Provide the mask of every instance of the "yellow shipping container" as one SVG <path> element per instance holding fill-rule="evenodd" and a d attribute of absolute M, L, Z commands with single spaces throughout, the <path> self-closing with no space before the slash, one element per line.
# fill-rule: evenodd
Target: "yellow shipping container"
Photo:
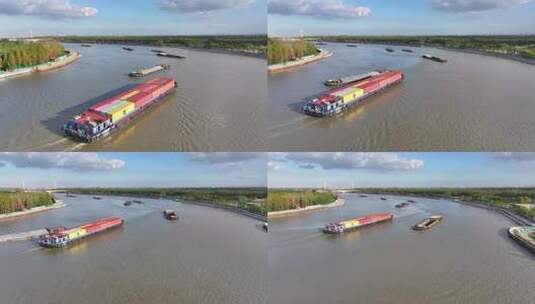
<path fill-rule="evenodd" d="M 350 220 L 343 222 L 343 225 L 345 229 L 352 228 L 359 225 L 361 223 L 357 220 Z"/>
<path fill-rule="evenodd" d="M 69 239 L 72 240 L 80 238 L 85 236 L 88 234 L 86 230 L 84 229 L 73 229 L 75 230 L 68 231 L 67 236 L 68 234 Z"/>
<path fill-rule="evenodd" d="M 131 102 L 125 100 L 121 100 L 111 105 L 102 111 L 109 114 L 112 116 L 112 123 L 116 123 L 131 113 L 135 110 L 135 104 Z"/>
<path fill-rule="evenodd" d="M 361 89 L 356 87 L 354 88 L 349 88 L 338 93 L 337 96 L 342 97 L 343 102 L 346 103 L 350 102 L 358 98 L 363 95 L 364 95 L 364 91 Z"/>

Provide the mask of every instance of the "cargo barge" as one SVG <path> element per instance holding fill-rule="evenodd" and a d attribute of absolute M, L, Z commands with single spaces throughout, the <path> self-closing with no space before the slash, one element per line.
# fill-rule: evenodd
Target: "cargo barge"
<path fill-rule="evenodd" d="M 433 215 L 419 223 L 412 226 L 413 231 L 414 230 L 419 231 L 427 230 L 433 227 L 442 221 L 443 217 L 442 215 Z"/>
<path fill-rule="evenodd" d="M 157 65 L 153 67 L 130 72 L 128 75 L 131 77 L 144 77 L 151 74 L 161 71 L 168 70 L 171 66 L 167 64 L 163 64 L 161 65 Z"/>
<path fill-rule="evenodd" d="M 529 226 L 520 226 L 518 227 L 512 227 L 508 229 L 509 236 L 520 244 L 528 249 L 535 254 L 535 227 Z"/>
<path fill-rule="evenodd" d="M 171 58 L 181 59 L 185 59 L 187 57 L 183 56 L 174 54 L 170 54 L 165 52 L 160 52 L 156 54 L 158 55 L 156 56 Z"/>
<path fill-rule="evenodd" d="M 377 93 L 402 81 L 404 77 L 400 71 L 390 71 L 379 71 L 374 75 L 361 80 L 339 88 L 333 89 L 313 98 L 306 102 L 302 109 L 305 114 L 317 117 L 331 116 L 339 113 L 347 109 L 361 104 L 367 98 Z"/>
<path fill-rule="evenodd" d="M 389 213 L 379 213 L 377 214 L 372 214 L 364 216 L 338 222 L 330 223 L 325 226 L 323 230 L 324 233 L 333 234 L 338 234 L 346 232 L 367 226 L 371 225 L 385 222 L 393 220 L 393 214 Z"/>
<path fill-rule="evenodd" d="M 167 209 L 163 211 L 163 214 L 166 219 L 172 221 L 178 220 L 178 216 L 175 211 Z"/>
<path fill-rule="evenodd" d="M 73 242 L 98 233 L 114 228 L 118 227 L 123 225 L 124 221 L 122 218 L 116 217 L 111 217 L 105 218 L 93 222 L 70 228 L 61 227 L 51 228 L 47 228 L 48 233 L 40 237 L 38 242 L 41 247 L 58 248 L 67 246 Z"/>
<path fill-rule="evenodd" d="M 447 61 L 448 60 L 438 57 L 427 54 L 423 55 L 422 54 L 422 58 L 429 60 L 430 60 L 441 63 L 446 63 Z"/>
<path fill-rule="evenodd" d="M 354 75 L 343 77 L 336 79 L 330 79 L 324 82 L 325 86 L 334 87 L 339 87 L 347 85 L 370 78 L 371 77 L 376 76 L 380 74 L 381 73 L 377 71 L 373 71 L 371 72 L 362 74 Z"/>
<path fill-rule="evenodd" d="M 93 142 L 107 136 L 128 124 L 145 111 L 161 101 L 177 87 L 176 81 L 171 78 L 156 78 L 124 90 L 118 94 L 98 102 L 82 113 L 73 117 L 62 127 L 65 135 L 83 142 Z"/>
<path fill-rule="evenodd" d="M 122 49 L 127 51 L 131 51 L 129 52 L 134 51 L 134 49 L 129 47 L 123 47 Z"/>
<path fill-rule="evenodd" d="M 409 203 L 407 202 L 402 202 L 404 203 L 397 204 L 396 203 L 395 208 L 403 208 L 409 206 Z"/>

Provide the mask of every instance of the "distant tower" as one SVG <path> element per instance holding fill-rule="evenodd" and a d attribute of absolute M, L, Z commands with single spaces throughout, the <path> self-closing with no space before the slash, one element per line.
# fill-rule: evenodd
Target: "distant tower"
<path fill-rule="evenodd" d="M 305 30 L 301 29 L 299 31 L 299 36 L 300 38 L 304 38 L 304 31 Z"/>

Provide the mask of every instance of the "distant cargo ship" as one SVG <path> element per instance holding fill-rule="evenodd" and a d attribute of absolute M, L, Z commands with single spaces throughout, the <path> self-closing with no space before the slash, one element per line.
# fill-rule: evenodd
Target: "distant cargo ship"
<path fill-rule="evenodd" d="M 43 236 L 41 236 L 38 242 L 43 247 L 57 248 L 66 246 L 73 242 L 92 235 L 114 228 L 121 226 L 124 222 L 123 218 L 115 217 L 111 217 L 98 220 L 97 221 L 74 227 L 70 228 L 60 227 L 47 229 L 48 233 Z"/>
<path fill-rule="evenodd" d="M 395 50 L 391 48 L 386 48 L 385 50 L 388 52 L 394 52 Z"/>
<path fill-rule="evenodd" d="M 348 44 L 345 46 L 355 48 L 358 46 L 355 44 Z"/>
<path fill-rule="evenodd" d="M 171 54 L 164 52 L 160 52 L 156 54 L 158 55 L 156 56 L 164 57 L 180 59 L 184 59 L 187 57 L 175 54 Z"/>
<path fill-rule="evenodd" d="M 395 207 L 398 208 L 403 208 L 409 205 L 409 203 L 407 202 L 402 202 L 404 203 L 396 204 Z"/>
<path fill-rule="evenodd" d="M 332 234 L 338 234 L 346 232 L 374 224 L 375 224 L 393 220 L 393 214 L 389 213 L 380 213 L 376 214 L 372 214 L 364 216 L 338 222 L 332 223 L 327 224 L 323 230 L 325 233 Z"/>
<path fill-rule="evenodd" d="M 413 50 L 409 49 L 402 49 L 403 52 L 412 53 L 413 53 Z"/>
<path fill-rule="evenodd" d="M 508 229 L 508 233 L 510 237 L 534 253 L 535 253 L 535 227 L 527 226 L 522 226 L 520 227 L 512 227 Z"/>
<path fill-rule="evenodd" d="M 330 90 L 325 93 L 306 102 L 302 109 L 304 113 L 312 116 L 321 117 L 330 116 L 341 112 L 348 108 L 359 105 L 367 98 L 385 89 L 402 81 L 404 77 L 400 71 L 381 71 L 374 75 L 342 87 Z"/>
<path fill-rule="evenodd" d="M 129 47 L 124 47 L 121 49 L 128 51 L 134 51 L 134 49 Z"/>
<path fill-rule="evenodd" d="M 176 81 L 171 78 L 156 78 L 122 91 L 121 93 L 96 103 L 84 112 L 74 117 L 63 126 L 63 130 L 67 136 L 74 138 L 83 142 L 92 142 L 108 135 L 129 123 L 140 114 L 160 101 L 177 87 Z"/>

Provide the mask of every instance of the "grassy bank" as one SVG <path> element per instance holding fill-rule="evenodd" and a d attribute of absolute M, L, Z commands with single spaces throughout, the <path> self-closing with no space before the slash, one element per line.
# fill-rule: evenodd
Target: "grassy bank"
<path fill-rule="evenodd" d="M 22 211 L 36 207 L 47 206 L 53 205 L 55 202 L 54 198 L 48 193 L 43 191 L 28 192 L 18 191 L 0 191 L 0 214 L 6 214 L 14 212 Z"/>
<path fill-rule="evenodd" d="M 269 39 L 268 42 L 267 52 L 268 62 L 269 65 L 283 63 L 296 60 L 303 57 L 311 55 L 315 55 L 319 53 L 319 51 L 313 43 L 309 41 L 303 40 L 289 40 L 273 39 Z"/>
<path fill-rule="evenodd" d="M 358 192 L 381 194 L 389 194 L 409 196 L 415 196 L 441 198 L 464 201 L 462 202 L 484 204 L 490 206 L 504 208 L 530 219 L 535 219 L 535 207 L 533 198 L 535 197 L 535 188 L 483 188 L 461 189 L 444 188 L 422 189 L 417 188 L 405 189 L 387 188 L 389 189 L 359 189 Z"/>
<path fill-rule="evenodd" d="M 178 46 L 191 48 L 234 51 L 238 51 L 255 54 L 265 54 L 267 41 L 267 36 L 263 35 L 223 35 L 221 36 L 66 36 L 57 38 L 64 42 L 75 43 L 117 44 L 127 44 L 159 46 Z"/>
<path fill-rule="evenodd" d="M 535 59 L 535 35 L 497 35 L 495 36 L 322 36 L 313 38 L 331 42 L 352 43 L 368 43 L 391 44 L 438 47 L 463 50 L 473 50 L 528 59 Z"/>
<path fill-rule="evenodd" d="M 333 192 L 319 192 L 315 190 L 269 190 L 267 198 L 266 208 L 268 212 L 270 212 L 297 209 L 315 205 L 325 205 L 333 203 L 338 198 Z"/>
<path fill-rule="evenodd" d="M 46 40 L 34 42 L 0 40 L 0 70 L 4 71 L 8 71 L 20 68 L 30 67 L 45 63 L 56 59 L 57 58 L 66 54 L 64 47 L 59 42 L 52 40 Z"/>
<path fill-rule="evenodd" d="M 232 207 L 247 211 L 256 214 L 266 216 L 265 206 L 266 192 L 265 188 L 77 188 L 75 189 L 65 189 L 66 191 L 83 194 L 102 195 L 127 196 L 152 197 L 156 198 L 177 199 L 202 202 L 207 203 Z"/>

